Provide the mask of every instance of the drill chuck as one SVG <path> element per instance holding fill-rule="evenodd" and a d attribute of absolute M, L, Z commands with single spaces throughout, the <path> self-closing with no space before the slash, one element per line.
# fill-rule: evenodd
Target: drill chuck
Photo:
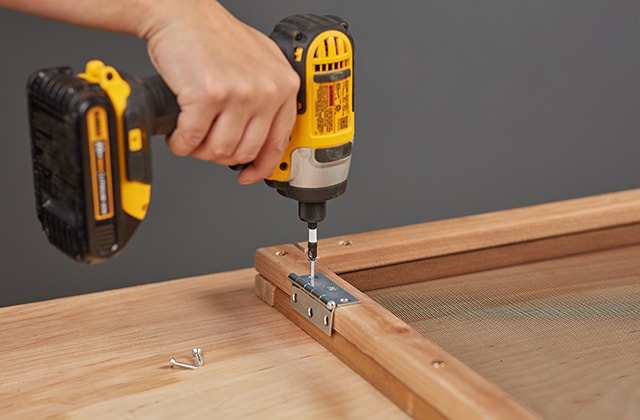
<path fill-rule="evenodd" d="M 312 223 L 316 224 L 324 220 L 326 216 L 326 200 L 321 202 L 312 203 L 302 202 L 298 202 L 298 212 L 300 220 L 301 220 L 310 224 Z"/>

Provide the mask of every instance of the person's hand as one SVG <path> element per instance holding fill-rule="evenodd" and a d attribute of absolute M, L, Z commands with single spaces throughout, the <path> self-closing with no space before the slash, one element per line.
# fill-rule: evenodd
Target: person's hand
<path fill-rule="evenodd" d="M 280 49 L 270 38 L 236 19 L 215 0 L 194 0 L 188 2 L 164 1 L 161 8 L 151 7 L 149 11 L 156 14 L 141 30 L 140 35 L 148 41 L 148 51 L 153 64 L 177 97 L 181 110 L 175 130 L 167 141 L 170 148 L 177 156 L 187 155 L 224 165 L 253 163 L 241 172 L 238 179 L 241 184 L 249 184 L 270 176 L 285 150 L 296 115 L 296 98 L 300 80 Z"/>

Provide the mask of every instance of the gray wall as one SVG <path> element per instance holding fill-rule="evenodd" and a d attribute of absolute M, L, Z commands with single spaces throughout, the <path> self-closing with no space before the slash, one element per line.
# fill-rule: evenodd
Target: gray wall
<path fill-rule="evenodd" d="M 319 227 L 321 237 L 378 229 L 637 187 L 640 183 L 638 174 L 640 110 L 640 2 L 611 0 L 469 1 L 260 1 L 223 1 L 239 18 L 267 33 L 285 15 L 306 12 L 338 14 L 349 21 L 356 41 L 356 145 L 348 193 L 329 204 L 328 220 Z M 253 253 L 257 247 L 306 240 L 305 226 L 297 220 L 296 203 L 280 197 L 266 185 L 238 186 L 233 171 L 193 159 L 173 157 L 160 139 L 153 145 L 154 191 L 149 215 L 122 256 L 97 266 L 80 266 L 50 246 L 40 228 L 34 208 L 24 85 L 29 72 L 42 67 L 67 64 L 79 71 L 88 59 L 99 58 L 130 73 L 152 74 L 144 42 L 127 36 L 74 27 L 0 9 L 0 110 L 2 149 L 0 156 L 0 238 L 0 306 L 252 266 Z"/>

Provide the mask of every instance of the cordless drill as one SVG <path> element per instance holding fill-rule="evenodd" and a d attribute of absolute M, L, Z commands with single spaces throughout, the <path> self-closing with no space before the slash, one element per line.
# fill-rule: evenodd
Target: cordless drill
<path fill-rule="evenodd" d="M 32 156 L 37 215 L 50 242 L 72 258 L 85 263 L 101 262 L 119 253 L 127 243 L 146 214 L 151 195 L 151 157 L 149 139 L 154 135 L 169 135 L 175 127 L 179 109 L 175 96 L 159 76 L 135 77 L 96 60 L 87 63 L 85 72 L 75 75 L 69 67 L 43 69 L 32 74 L 27 82 Z M 298 201 L 300 219 L 309 225 L 309 243 L 310 279 L 313 280 L 317 253 L 317 224 L 326 217 L 326 201 L 344 194 L 350 164 L 354 132 L 353 81 L 353 41 L 346 23 L 338 17 L 307 14 L 286 17 L 276 25 L 270 36 L 281 49 L 302 80 L 297 99 L 298 113 L 288 146 L 278 166 L 265 182 L 284 196 Z"/>

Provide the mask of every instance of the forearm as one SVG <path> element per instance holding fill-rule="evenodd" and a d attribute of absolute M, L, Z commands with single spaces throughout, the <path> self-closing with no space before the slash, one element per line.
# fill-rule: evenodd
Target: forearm
<path fill-rule="evenodd" d="M 177 0 L 0 0 L 0 6 L 27 13 L 71 24 L 134 35 L 143 38 L 149 30 L 148 22 L 152 20 L 150 14 L 160 14 L 163 8 L 172 7 L 181 2 Z"/>

